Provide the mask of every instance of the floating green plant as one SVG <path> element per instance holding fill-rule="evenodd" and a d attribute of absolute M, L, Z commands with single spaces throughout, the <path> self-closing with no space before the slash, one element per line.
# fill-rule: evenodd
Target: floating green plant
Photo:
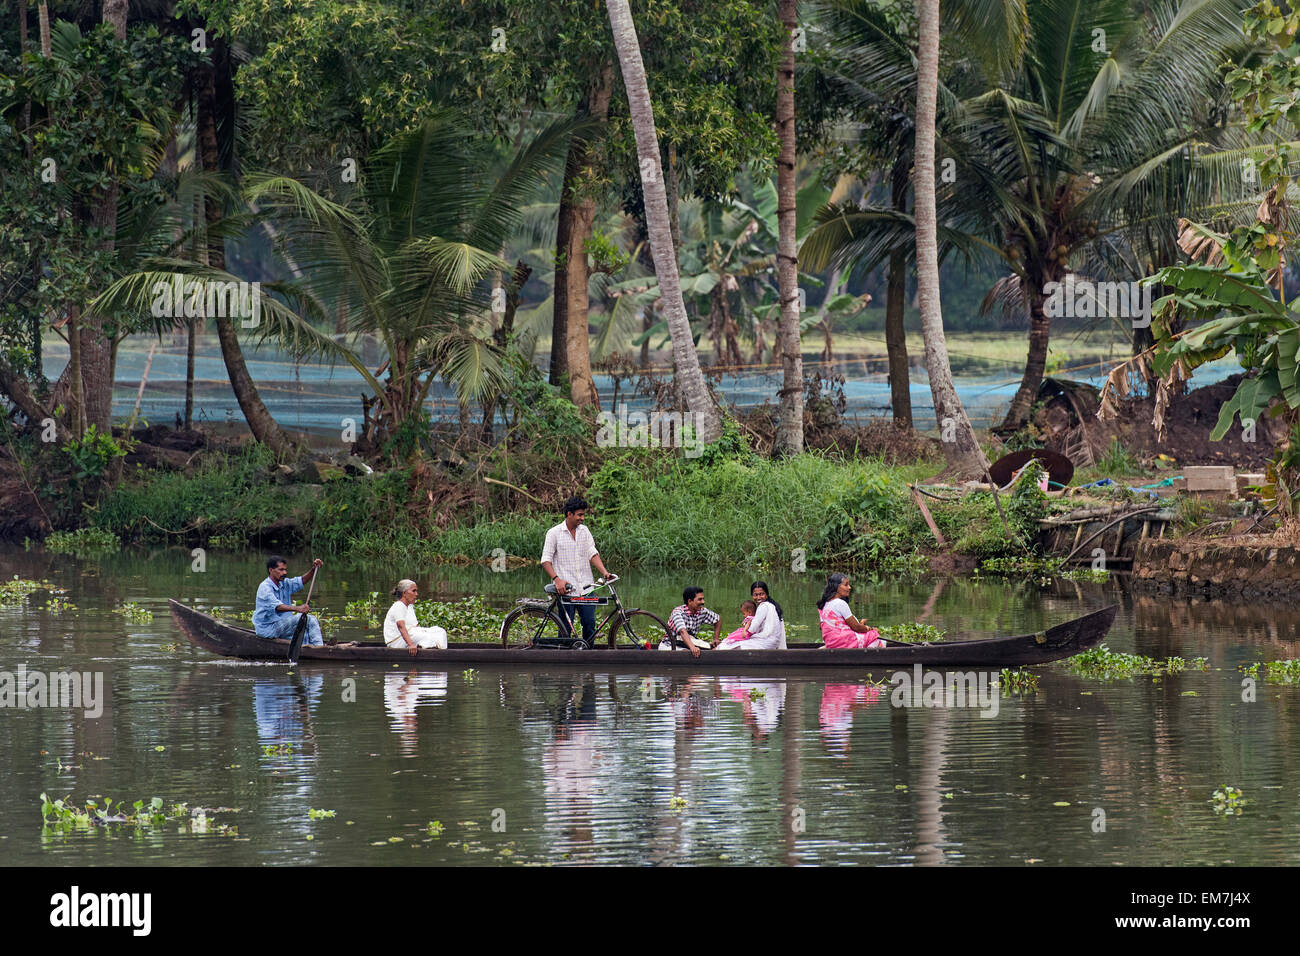
<path fill-rule="evenodd" d="M 121 546 L 120 540 L 113 532 L 93 527 L 86 527 L 71 531 L 56 531 L 50 534 L 45 541 L 45 550 L 50 553 L 69 554 L 79 557 L 117 552 Z"/>
<path fill-rule="evenodd" d="M 439 821 L 435 820 L 428 823 L 425 828 L 425 831 L 432 836 L 440 836 L 445 829 L 445 826 Z"/>
<path fill-rule="evenodd" d="M 1247 801 L 1240 789 L 1230 786 L 1223 786 L 1214 791 L 1209 802 L 1214 812 L 1223 816 L 1242 815 L 1244 805 Z"/>
<path fill-rule="evenodd" d="M 60 613 L 77 610 L 76 605 L 60 594 L 56 594 L 51 597 L 46 606 L 47 610 L 53 613 Z"/>
<path fill-rule="evenodd" d="M 234 808 L 191 808 L 184 801 L 169 805 L 160 797 L 154 796 L 148 803 L 138 799 L 129 807 L 123 803 L 116 803 L 110 798 L 103 798 L 102 807 L 96 799 L 87 799 L 81 805 L 71 802 L 68 797 L 51 801 L 46 793 L 41 793 L 42 824 L 46 830 L 64 834 L 98 827 L 111 834 L 127 826 L 139 830 L 179 824 L 181 832 L 237 835 L 237 828 L 226 824 L 213 824 L 213 814 L 237 812 Z"/>
<path fill-rule="evenodd" d="M 280 743 L 282 744 L 263 745 L 262 750 L 263 756 L 268 757 L 293 755 L 294 751 L 294 747 L 292 743 Z"/>
<path fill-rule="evenodd" d="M 126 602 L 114 609 L 113 613 L 121 615 L 134 623 L 150 623 L 153 619 L 153 613 L 135 602 Z"/>
<path fill-rule="evenodd" d="M 985 574 L 998 576 L 1024 578 L 1036 580 L 1040 585 L 1050 584 L 1053 577 L 1063 575 L 1066 571 L 1063 559 L 1058 557 L 1030 555 L 1015 555 L 1011 556 L 985 558 L 979 564 L 975 573 L 976 578 Z"/>
<path fill-rule="evenodd" d="M 1262 668 L 1264 680 L 1269 683 L 1288 684 L 1300 682 L 1300 659 L 1286 659 L 1264 662 L 1257 662 L 1241 668 L 1242 672 L 1249 677 L 1260 678 Z"/>
<path fill-rule="evenodd" d="M 1039 679 L 1037 675 L 1029 671 L 1021 669 L 1013 670 L 1004 668 L 1000 673 L 998 681 L 1004 695 L 1013 694 L 1030 694 L 1039 692 Z"/>
<path fill-rule="evenodd" d="M 879 634 L 887 640 L 897 640 L 906 642 L 926 644 L 943 641 L 946 635 L 942 629 L 930 624 L 911 622 L 883 626 L 878 628 Z"/>
<path fill-rule="evenodd" d="M 1189 661 L 1177 656 L 1162 660 L 1143 655 L 1111 651 L 1108 647 L 1102 645 L 1076 655 L 1063 663 L 1067 669 L 1082 677 L 1104 680 L 1128 679 L 1139 676 L 1156 676 L 1179 673 L 1190 667 L 1201 670 L 1208 670 L 1207 658 L 1198 657 Z"/>
<path fill-rule="evenodd" d="M 1063 580 L 1092 583 L 1104 583 L 1110 579 L 1110 572 L 1104 569 L 1082 568 L 1061 571 L 1059 575 Z"/>
<path fill-rule="evenodd" d="M 679 811 L 685 809 L 688 805 L 688 801 L 684 798 L 678 795 L 673 795 L 669 801 L 669 808 L 673 811 Z"/>
<path fill-rule="evenodd" d="M 749 701 L 755 701 L 766 698 L 766 691 L 760 688 L 751 688 L 748 694 Z"/>
<path fill-rule="evenodd" d="M 327 819 L 336 817 L 336 811 L 332 810 L 318 809 L 309 808 L 308 815 L 310 820 Z"/>
<path fill-rule="evenodd" d="M 38 591 L 48 591 L 55 594 L 64 593 L 62 589 L 56 587 L 46 580 L 38 581 L 23 579 L 16 576 L 11 580 L 0 582 L 0 607 L 14 608 L 23 606 L 30 595 Z"/>

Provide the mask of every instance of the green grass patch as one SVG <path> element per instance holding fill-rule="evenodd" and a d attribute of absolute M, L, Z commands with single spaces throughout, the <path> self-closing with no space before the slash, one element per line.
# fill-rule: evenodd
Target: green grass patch
<path fill-rule="evenodd" d="M 754 455 L 734 427 L 694 460 L 659 449 L 610 449 L 581 491 L 590 503 L 588 522 L 608 564 L 653 566 L 804 570 L 840 568 L 874 576 L 914 575 L 926 570 L 934 542 L 907 486 L 933 472 L 937 464 L 889 465 L 878 459 L 843 459 L 814 451 L 777 462 Z M 562 517 L 550 508 L 504 513 L 469 507 L 446 528 L 410 516 L 411 472 L 400 468 L 372 476 L 341 478 L 313 486 L 282 483 L 265 448 L 253 445 L 209 458 L 195 475 L 142 473 L 107 493 L 88 519 L 97 533 L 107 532 L 129 542 L 181 541 L 257 548 L 266 533 L 276 533 L 283 547 L 304 546 L 321 555 L 347 553 L 357 559 L 416 565 L 459 559 L 488 560 L 501 552 L 536 560 L 546 531 Z M 930 501 L 933 518 L 958 552 L 994 557 L 1027 553 L 1048 504 L 1035 485 L 1025 480 L 1002 499 L 1008 522 L 1005 529 L 989 493 L 973 493 L 955 501 Z"/>

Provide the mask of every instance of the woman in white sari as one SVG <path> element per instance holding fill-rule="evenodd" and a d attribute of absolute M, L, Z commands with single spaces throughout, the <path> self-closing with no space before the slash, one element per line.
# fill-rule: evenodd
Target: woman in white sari
<path fill-rule="evenodd" d="M 419 626 L 412 606 L 418 598 L 418 588 L 414 581 L 403 578 L 391 592 L 397 599 L 386 615 L 383 627 L 383 634 L 386 645 L 391 648 L 408 647 L 410 655 L 415 656 L 420 648 L 434 648 L 447 649 L 447 632 L 439 626 L 425 627 Z"/>
<path fill-rule="evenodd" d="M 748 636 L 737 639 L 729 637 L 718 644 L 716 649 L 770 650 L 779 649 L 783 650 L 787 648 L 782 609 L 779 604 L 770 597 L 766 582 L 756 581 L 751 584 L 751 596 L 757 606 L 756 613 L 747 628 Z"/>

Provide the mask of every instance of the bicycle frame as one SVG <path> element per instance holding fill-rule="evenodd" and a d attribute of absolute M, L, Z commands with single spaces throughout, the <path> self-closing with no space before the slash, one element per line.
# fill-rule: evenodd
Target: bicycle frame
<path fill-rule="evenodd" d="M 619 624 L 626 615 L 620 599 L 610 580 L 593 587 L 592 591 L 602 587 L 608 587 L 615 608 L 593 629 L 592 644 L 594 645 L 611 621 L 619 617 Z M 570 644 L 580 639 L 574 636 L 573 624 L 569 616 L 564 610 L 564 597 L 556 593 L 548 609 L 558 617 L 565 632 L 564 637 Z M 617 624 L 610 626 L 609 639 L 611 644 L 617 640 L 616 633 Z M 575 608 L 579 605 L 570 603 L 566 606 Z"/>

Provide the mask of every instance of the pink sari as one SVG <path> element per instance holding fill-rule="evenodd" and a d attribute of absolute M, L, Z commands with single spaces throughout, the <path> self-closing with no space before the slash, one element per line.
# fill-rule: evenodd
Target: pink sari
<path fill-rule="evenodd" d="M 820 608 L 819 613 L 824 646 L 833 649 L 878 649 L 886 646 L 876 629 L 872 628 L 865 633 L 856 632 L 838 615 L 827 608 Z"/>

